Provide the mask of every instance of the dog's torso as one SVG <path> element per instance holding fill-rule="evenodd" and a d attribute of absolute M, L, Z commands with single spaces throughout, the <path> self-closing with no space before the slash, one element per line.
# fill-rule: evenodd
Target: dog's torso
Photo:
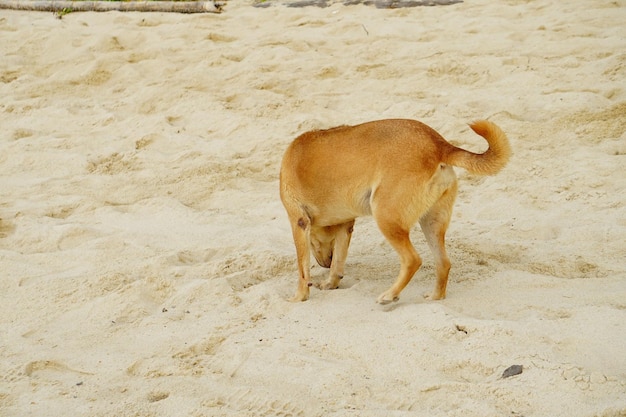
<path fill-rule="evenodd" d="M 427 206 L 455 181 L 456 177 L 451 167 L 441 163 L 441 142 L 447 143 L 440 135 L 427 126 L 417 121 L 396 119 L 368 123 L 352 127 L 343 127 L 306 133 L 297 138 L 286 151 L 285 158 L 290 167 L 289 172 L 281 171 L 281 181 L 289 185 L 288 191 L 299 201 L 315 226 L 325 226 L 338 224 L 363 216 L 371 215 L 376 194 L 381 184 L 398 202 L 416 198 L 424 200 L 420 207 Z M 406 219 L 413 222 L 417 219 Z"/>

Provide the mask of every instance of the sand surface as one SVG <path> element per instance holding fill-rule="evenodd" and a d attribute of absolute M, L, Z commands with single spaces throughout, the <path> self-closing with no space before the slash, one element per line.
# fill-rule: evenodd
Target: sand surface
<path fill-rule="evenodd" d="M 222 14 L 73 13 L 56 20 L 52 14 L 0 10 L 0 416 L 14 416 L 569 416 L 626 417 L 626 1 L 469 0 L 449 6 L 384 9 L 363 5 L 294 8 L 276 4 L 263 8 L 231 0 Z M 358 220 L 341 289 L 313 292 L 305 304 L 286 301 L 296 290 L 297 270 L 290 229 L 278 195 L 278 168 L 286 144 L 303 131 L 390 117 L 414 118 L 426 122 L 455 144 L 480 152 L 485 144 L 465 123 L 487 117 L 508 133 L 515 156 L 496 177 L 477 177 L 459 169 L 460 191 L 447 238 L 452 265 L 447 300 L 430 302 L 421 297 L 434 286 L 432 258 L 417 226 L 411 236 L 425 263 L 396 304 L 381 307 L 374 302 L 398 274 L 398 258 L 369 218 Z M 501 379 L 504 369 L 523 364 L 523 374 Z M 324 279 L 327 271 L 316 266 L 311 273 L 316 281 Z"/>

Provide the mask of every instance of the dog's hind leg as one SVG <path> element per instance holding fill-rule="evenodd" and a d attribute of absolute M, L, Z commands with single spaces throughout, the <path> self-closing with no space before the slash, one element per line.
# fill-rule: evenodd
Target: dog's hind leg
<path fill-rule="evenodd" d="M 457 184 L 455 179 L 439 199 L 420 220 L 420 225 L 425 236 L 427 242 L 433 254 L 436 266 L 437 281 L 433 292 L 425 297 L 433 300 L 439 300 L 445 298 L 449 272 L 451 265 L 445 249 L 445 236 L 451 217 L 452 211 L 457 189 Z"/>
<path fill-rule="evenodd" d="M 404 227 L 394 222 L 387 219 L 385 215 L 379 216 L 374 215 L 381 231 L 400 256 L 401 268 L 398 277 L 392 286 L 378 297 L 377 302 L 381 304 L 386 304 L 399 299 L 400 292 L 405 288 L 421 265 L 422 262 L 420 257 L 414 248 L 410 240 L 409 231 Z"/>
<path fill-rule="evenodd" d="M 355 221 L 353 220 L 342 224 L 334 226 L 335 230 L 335 241 L 332 260 L 329 277 L 321 286 L 321 289 L 334 289 L 338 288 L 340 280 L 343 278 L 346 259 Z"/>

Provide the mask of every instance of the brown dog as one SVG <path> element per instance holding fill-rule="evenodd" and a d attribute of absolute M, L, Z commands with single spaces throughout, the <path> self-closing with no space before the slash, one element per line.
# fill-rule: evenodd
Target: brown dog
<path fill-rule="evenodd" d="M 457 189 L 457 178 L 451 166 L 462 167 L 475 174 L 494 175 L 506 165 L 511 152 L 507 137 L 499 127 L 488 121 L 477 121 L 469 126 L 487 141 L 490 148 L 482 154 L 475 154 L 452 145 L 431 128 L 417 121 L 395 119 L 370 122 L 354 126 L 345 126 L 305 133 L 294 140 L 285 152 L 280 173 L 280 194 L 291 224 L 297 254 L 299 273 L 298 289 L 292 301 L 303 301 L 309 298 L 310 276 L 310 250 L 320 265 L 330 269 L 330 276 L 321 286 L 324 290 L 337 288 L 344 272 L 344 267 L 355 219 L 360 216 L 373 215 L 382 233 L 400 256 L 401 268 L 395 283 L 378 297 L 377 302 L 384 304 L 398 300 L 399 295 L 421 265 L 421 259 L 410 241 L 409 234 L 411 228 L 418 220 L 436 261 L 437 284 L 430 298 L 434 300 L 445 298 L 450 263 L 445 250 L 445 234 L 450 220 Z"/>

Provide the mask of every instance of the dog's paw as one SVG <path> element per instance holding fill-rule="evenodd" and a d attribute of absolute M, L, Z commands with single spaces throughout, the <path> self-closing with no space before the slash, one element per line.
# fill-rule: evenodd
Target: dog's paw
<path fill-rule="evenodd" d="M 317 285 L 318 288 L 322 290 L 331 290 L 339 288 L 339 285 L 340 279 L 328 279 Z"/>
<path fill-rule="evenodd" d="M 441 300 L 445 298 L 445 294 L 433 293 L 435 292 L 431 293 L 424 293 L 423 295 L 424 299 L 428 300 L 433 301 Z"/>
<path fill-rule="evenodd" d="M 302 294 L 298 292 L 294 296 L 289 299 L 290 302 L 300 302 L 307 301 L 309 297 L 309 293 Z"/>
<path fill-rule="evenodd" d="M 400 298 L 389 291 L 386 291 L 379 296 L 377 300 L 377 303 L 383 305 L 398 301 L 399 299 Z"/>

